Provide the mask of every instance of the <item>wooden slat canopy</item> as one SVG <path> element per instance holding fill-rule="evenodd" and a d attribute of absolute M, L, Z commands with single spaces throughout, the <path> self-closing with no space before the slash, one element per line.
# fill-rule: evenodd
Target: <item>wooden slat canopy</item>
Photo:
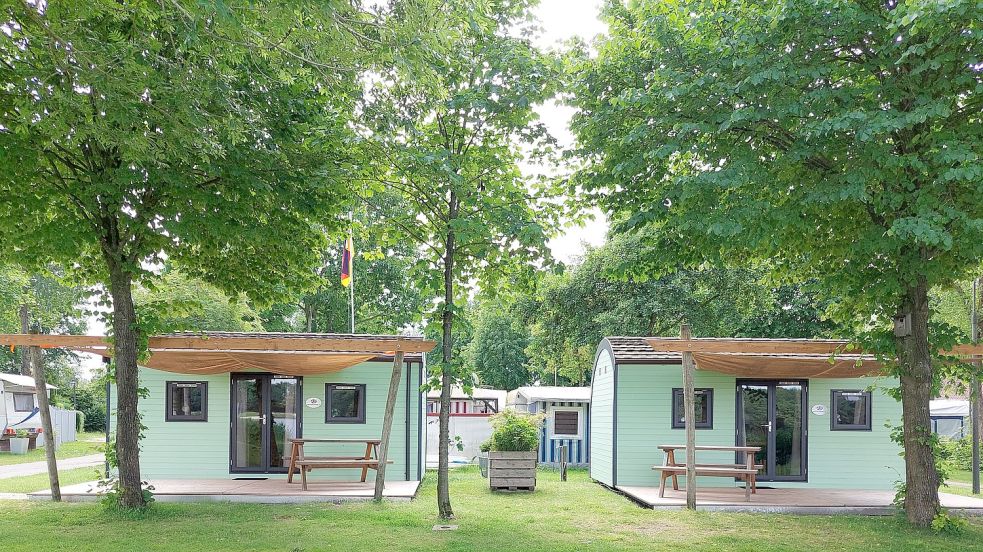
<path fill-rule="evenodd" d="M 882 374 L 883 365 L 872 355 L 866 354 L 848 342 L 840 340 L 694 338 L 686 340 L 673 337 L 653 337 L 645 339 L 655 351 L 670 353 L 693 353 L 697 368 L 740 377 L 781 378 L 830 378 L 859 377 Z M 977 358 L 983 355 L 983 345 L 960 345 L 943 353 L 966 358 Z"/>
<path fill-rule="evenodd" d="M 150 359 L 142 364 L 154 369 L 187 374 L 216 374 L 250 370 L 258 370 L 287 375 L 309 375 L 335 372 L 380 356 L 393 356 L 399 353 L 424 353 L 434 349 L 436 342 L 415 337 L 344 334 L 265 333 L 207 332 L 160 335 L 149 338 Z M 0 334 L 0 346 L 37 346 L 45 348 L 63 348 L 110 357 L 112 353 L 112 346 L 104 336 L 42 335 L 32 334 Z"/>

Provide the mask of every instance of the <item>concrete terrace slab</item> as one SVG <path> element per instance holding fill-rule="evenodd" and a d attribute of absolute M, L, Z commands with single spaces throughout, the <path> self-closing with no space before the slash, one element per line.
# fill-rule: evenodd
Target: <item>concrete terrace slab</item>
<path fill-rule="evenodd" d="M 227 479 L 181 480 L 151 480 L 155 500 L 162 502 L 227 502 L 285 504 L 318 502 L 333 503 L 354 502 L 371 500 L 374 492 L 374 482 L 308 481 L 309 491 L 302 491 L 299 483 L 288 484 L 284 479 Z M 99 499 L 95 481 L 61 488 L 63 500 L 70 502 L 94 501 Z M 420 481 L 395 481 L 386 483 L 383 497 L 390 500 L 409 500 L 415 497 Z M 50 498 L 49 490 L 29 494 L 30 499 L 43 500 Z"/>
<path fill-rule="evenodd" d="M 743 488 L 707 488 L 697 489 L 697 510 L 711 511 L 777 513 L 830 515 L 841 514 L 864 515 L 892 515 L 897 511 L 892 503 L 894 496 L 893 491 L 871 490 L 817 489 L 798 489 L 788 488 L 776 489 L 758 488 L 757 493 L 751 496 L 751 502 L 745 502 Z M 664 498 L 660 498 L 658 487 L 619 486 L 615 489 L 644 507 L 659 510 L 676 510 L 685 508 L 686 492 L 684 487 L 677 491 L 667 487 Z M 983 515 L 983 499 L 940 493 L 942 506 L 958 513 L 973 515 Z"/>

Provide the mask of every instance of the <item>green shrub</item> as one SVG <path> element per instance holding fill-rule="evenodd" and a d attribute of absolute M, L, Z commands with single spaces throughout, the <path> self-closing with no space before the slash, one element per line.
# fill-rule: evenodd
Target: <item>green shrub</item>
<path fill-rule="evenodd" d="M 540 429 L 543 420 L 541 416 L 519 413 L 512 410 L 506 410 L 493 416 L 491 422 L 494 429 L 490 441 L 490 451 L 538 451 Z"/>
<path fill-rule="evenodd" d="M 968 436 L 959 439 L 940 438 L 937 452 L 941 460 L 946 463 L 949 468 L 961 470 L 972 470 L 972 443 L 970 437 Z"/>

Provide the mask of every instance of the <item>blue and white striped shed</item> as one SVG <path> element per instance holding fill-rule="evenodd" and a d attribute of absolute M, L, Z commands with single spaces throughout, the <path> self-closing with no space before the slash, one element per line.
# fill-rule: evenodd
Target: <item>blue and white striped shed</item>
<path fill-rule="evenodd" d="M 517 410 L 532 413 L 543 413 L 545 417 L 540 440 L 539 463 L 548 465 L 558 464 L 560 460 L 561 445 L 567 447 L 567 464 L 586 466 L 590 460 L 590 387 L 529 386 L 519 388 L 509 394 L 509 406 Z"/>

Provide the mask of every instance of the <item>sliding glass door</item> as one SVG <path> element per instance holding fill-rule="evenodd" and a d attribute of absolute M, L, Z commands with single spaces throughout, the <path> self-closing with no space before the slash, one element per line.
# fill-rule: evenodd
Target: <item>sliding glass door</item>
<path fill-rule="evenodd" d="M 286 472 L 289 459 L 289 439 L 301 436 L 301 378 L 297 377 L 266 374 L 233 374 L 231 390 L 232 417 L 230 447 L 230 471 L 237 473 L 267 473 Z"/>
<path fill-rule="evenodd" d="M 755 463 L 763 466 L 758 481 L 803 481 L 807 480 L 806 437 L 807 382 L 803 381 L 737 381 L 737 446 L 754 446 L 762 448 L 756 455 Z"/>

